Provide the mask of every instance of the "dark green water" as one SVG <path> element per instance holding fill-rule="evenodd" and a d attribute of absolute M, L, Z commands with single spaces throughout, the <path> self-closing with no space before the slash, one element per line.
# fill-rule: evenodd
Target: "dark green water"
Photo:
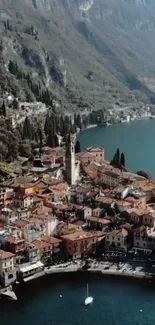
<path fill-rule="evenodd" d="M 113 278 L 106 278 L 87 275 L 81 275 L 74 277 L 68 276 L 67 278 L 60 281 L 60 277 L 56 278 L 51 276 L 47 279 L 41 279 L 30 284 L 26 284 L 22 292 L 21 288 L 17 290 L 19 300 L 15 302 L 0 303 L 0 324 L 5 325 L 10 325 L 12 321 L 16 325 L 90 325 L 155 325 L 155 288 L 152 288 L 150 283 L 144 283 L 140 280 L 132 281 Z M 94 299 L 93 305 L 86 309 L 84 305 L 84 301 L 86 293 L 86 285 L 87 281 L 90 285 L 90 289 Z"/>
<path fill-rule="evenodd" d="M 128 168 L 135 172 L 141 169 L 149 171 L 155 180 L 155 120 L 144 120 L 142 121 L 135 121 L 128 124 L 128 123 L 117 124 L 106 127 L 95 128 L 89 129 L 80 134 L 79 139 L 83 148 L 92 145 L 99 145 L 104 147 L 106 152 L 106 159 L 111 160 L 114 153 L 119 146 L 121 151 L 125 153 L 126 159 L 126 164 Z"/>

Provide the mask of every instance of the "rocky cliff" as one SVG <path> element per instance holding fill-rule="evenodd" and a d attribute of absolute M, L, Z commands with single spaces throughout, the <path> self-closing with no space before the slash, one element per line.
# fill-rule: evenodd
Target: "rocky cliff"
<path fill-rule="evenodd" d="M 155 67 L 155 45 L 154 41 L 155 23 L 155 4 L 153 0 L 27 0 L 0 0 L 0 74 L 1 96 L 4 91 L 8 91 L 23 99 L 32 100 L 37 99 L 51 105 L 53 97 L 58 102 L 57 109 L 73 111 L 95 108 L 107 109 L 116 103 L 123 107 L 129 103 L 135 105 L 148 102 L 155 103 L 155 85 L 154 81 Z"/>

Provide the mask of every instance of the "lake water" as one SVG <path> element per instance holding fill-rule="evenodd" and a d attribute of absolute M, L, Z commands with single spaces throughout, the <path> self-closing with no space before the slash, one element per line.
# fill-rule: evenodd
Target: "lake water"
<path fill-rule="evenodd" d="M 155 179 L 155 120 L 149 120 L 136 121 L 129 123 L 116 124 L 106 127 L 102 127 L 92 128 L 88 129 L 79 135 L 79 139 L 81 143 L 82 148 L 85 148 L 91 145 L 97 145 L 102 146 L 105 150 L 105 155 L 106 159 L 111 160 L 117 148 L 120 148 L 120 151 L 125 153 L 126 161 L 126 166 L 131 170 L 135 172 L 142 169 L 150 172 L 153 178 Z"/>
<path fill-rule="evenodd" d="M 155 298 L 155 290 L 150 283 L 145 283 L 141 280 L 117 279 L 114 277 L 108 278 L 104 278 L 100 276 L 78 274 L 78 276 L 68 276 L 64 278 L 51 276 L 47 279 L 41 279 L 31 283 L 26 283 L 23 289 L 18 287 L 17 292 L 19 301 L 0 303 L 0 324 L 5 325 L 10 325 L 11 321 L 17 325 L 155 325 L 155 310 L 154 306 Z M 93 305 L 87 308 L 83 305 L 86 294 L 86 283 L 89 283 L 89 288 L 94 298 Z"/>

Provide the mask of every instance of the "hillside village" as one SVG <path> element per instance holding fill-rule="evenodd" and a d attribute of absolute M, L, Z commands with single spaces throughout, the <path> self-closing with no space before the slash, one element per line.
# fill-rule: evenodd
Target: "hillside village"
<path fill-rule="evenodd" d="M 34 165 L 29 173 L 10 178 L 0 183 L 0 277 L 1 285 L 6 286 L 18 280 L 25 280 L 45 271 L 49 266 L 71 260 L 85 260 L 90 257 L 106 259 L 119 260 L 138 257 L 149 261 L 154 260 L 155 240 L 155 182 L 146 179 L 138 175 L 115 168 L 105 158 L 105 153 L 104 149 L 96 146 L 90 147 L 81 152 L 75 153 L 75 136 L 71 133 L 64 146 L 54 148 L 44 147 L 42 157 L 34 160 Z"/>

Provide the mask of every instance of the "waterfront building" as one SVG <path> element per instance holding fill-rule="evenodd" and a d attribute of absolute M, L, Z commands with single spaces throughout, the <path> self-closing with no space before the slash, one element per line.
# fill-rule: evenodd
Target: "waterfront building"
<path fill-rule="evenodd" d="M 154 227 L 152 228 L 147 227 L 143 226 L 139 227 L 140 228 L 135 229 L 134 234 L 134 240 L 133 244 L 134 248 L 146 250 L 147 249 L 155 251 L 155 234 Z"/>
<path fill-rule="evenodd" d="M 75 259 L 80 258 L 86 255 L 87 256 L 94 254 L 95 254 L 96 250 L 97 236 L 96 232 L 90 232 L 82 230 L 83 231 L 78 231 L 71 234 L 65 235 L 66 236 L 61 236 L 61 238 L 64 244 L 65 253 L 68 258 L 70 258 Z"/>
<path fill-rule="evenodd" d="M 128 240 L 128 231 L 126 229 L 122 228 L 118 229 L 116 229 L 112 231 L 106 233 L 105 236 L 105 245 L 111 249 L 116 250 L 121 250 L 127 252 L 130 246 Z"/>
<path fill-rule="evenodd" d="M 28 262 L 32 264 L 35 263 L 37 263 L 38 258 L 38 254 L 36 246 L 32 243 L 26 243 L 26 255 L 25 253 L 26 258 L 26 262 Z"/>
<path fill-rule="evenodd" d="M 43 241 L 51 245 L 52 247 L 52 254 L 51 256 L 52 260 L 56 260 L 60 258 L 62 255 L 62 240 L 61 240 L 57 238 L 52 237 L 44 235 L 43 235 L 41 239 Z"/>
<path fill-rule="evenodd" d="M 5 239 L 6 245 L 6 250 L 12 252 L 15 256 L 16 263 L 19 264 L 23 263 L 25 260 L 25 253 L 26 245 L 25 240 L 17 235 L 18 236 L 9 236 Z"/>
<path fill-rule="evenodd" d="M 39 241 L 40 240 L 36 240 L 31 243 L 36 247 L 38 256 L 38 261 L 43 261 L 41 262 L 45 263 L 49 260 L 47 259 L 51 259 L 53 251 L 52 252 L 52 247 L 51 243 L 47 243 L 47 242 L 41 240 Z"/>
<path fill-rule="evenodd" d="M 13 253 L 0 250 L 0 279 L 1 285 L 7 286 L 16 281 L 16 271 L 15 267 L 14 262 L 15 255 Z"/>
<path fill-rule="evenodd" d="M 18 278 L 18 280 L 26 282 L 27 280 L 34 279 L 39 275 L 37 274 L 43 275 L 45 274 L 44 271 L 45 266 L 44 265 L 41 261 L 37 261 L 36 263 L 25 263 L 21 265 L 19 265 L 17 274 Z"/>

